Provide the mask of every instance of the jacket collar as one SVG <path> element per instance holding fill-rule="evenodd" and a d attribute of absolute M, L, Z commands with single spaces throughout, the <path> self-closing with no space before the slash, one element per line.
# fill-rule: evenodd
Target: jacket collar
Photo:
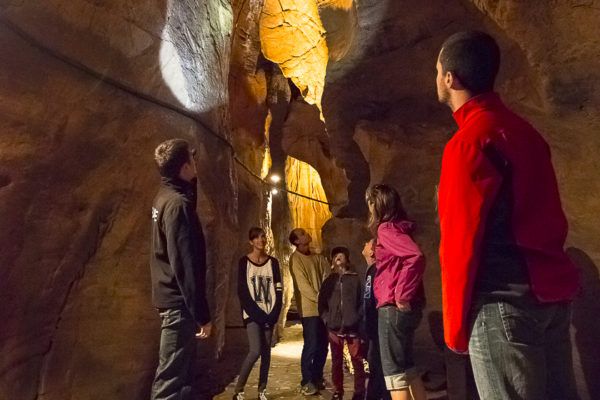
<path fill-rule="evenodd" d="M 452 114 L 457 123 L 459 128 L 465 125 L 470 118 L 478 112 L 482 110 L 489 110 L 497 108 L 503 104 L 498 94 L 494 92 L 487 92 L 470 98 L 470 99 Z"/>
<path fill-rule="evenodd" d="M 189 182 L 182 179 L 178 177 L 173 178 L 165 177 L 161 177 L 161 186 L 171 189 L 186 196 L 190 200 L 196 203 L 196 180 Z"/>

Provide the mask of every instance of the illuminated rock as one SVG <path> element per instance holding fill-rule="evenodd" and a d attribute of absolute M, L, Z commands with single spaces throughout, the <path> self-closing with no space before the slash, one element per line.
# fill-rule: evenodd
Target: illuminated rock
<path fill-rule="evenodd" d="M 287 189 L 295 193 L 288 193 L 287 196 L 290 207 L 294 228 L 303 228 L 312 236 L 313 240 L 312 244 L 317 252 L 321 252 L 322 246 L 321 230 L 323 226 L 331 217 L 331 213 L 327 204 L 327 198 L 322 186 L 320 177 L 318 172 L 308 164 L 288 156 L 286 164 L 286 177 Z M 320 203 L 306 198 L 306 197 L 321 201 Z"/>
<path fill-rule="evenodd" d="M 265 0 L 260 21 L 260 37 L 263 54 L 268 59 L 278 64 L 285 76 L 291 79 L 299 89 L 304 99 L 310 104 L 314 104 L 321 109 L 321 101 L 328 58 L 328 53 L 325 38 L 325 32 L 320 19 L 316 0 Z"/>

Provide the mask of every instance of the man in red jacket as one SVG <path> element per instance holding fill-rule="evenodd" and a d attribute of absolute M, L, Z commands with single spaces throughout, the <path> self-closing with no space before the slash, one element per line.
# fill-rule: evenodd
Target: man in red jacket
<path fill-rule="evenodd" d="M 440 256 L 441 261 L 445 341 L 452 350 L 470 354 L 477 386 L 481 398 L 486 400 L 527 399 L 576 399 L 569 335 L 570 302 L 579 290 L 578 272 L 563 251 L 567 230 L 567 222 L 562 209 L 549 147 L 542 137 L 530 124 L 507 108 L 493 89 L 500 62 L 500 51 L 493 38 L 483 32 L 460 32 L 448 38 L 443 44 L 437 63 L 437 86 L 439 101 L 451 107 L 459 129 L 445 147 L 439 190 L 439 212 L 441 231 Z"/>

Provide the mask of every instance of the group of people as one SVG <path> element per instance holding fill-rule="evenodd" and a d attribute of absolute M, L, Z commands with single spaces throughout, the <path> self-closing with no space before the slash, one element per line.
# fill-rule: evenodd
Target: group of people
<path fill-rule="evenodd" d="M 292 229 L 288 240 L 296 248 L 290 257 L 289 264 L 295 288 L 295 297 L 301 318 L 304 342 L 301 358 L 301 379 L 299 390 L 303 395 L 313 395 L 326 388 L 323 372 L 329 346 L 331 350 L 332 366 L 333 400 L 340 400 L 344 397 L 343 375 L 344 346 L 347 346 L 354 372 L 354 400 L 389 398 L 386 389 L 390 391 L 392 399 L 408 399 L 411 392 L 413 399 L 426 400 L 425 390 L 414 365 L 412 346 L 414 333 L 422 317 L 425 300 L 422 278 L 425 267 L 423 255 L 411 237 L 415 224 L 407 219 L 398 192 L 390 186 L 381 184 L 367 190 L 366 199 L 370 212 L 370 227 L 377 239 L 372 239 L 364 245 L 363 254 L 370 268 L 365 283 L 350 263 L 350 253 L 347 247 L 335 247 L 331 252 L 331 263 L 323 255 L 310 251 L 311 236 L 302 228 Z M 266 253 L 267 238 L 262 228 L 254 227 L 249 230 L 249 239 L 252 251 L 240 259 L 238 273 L 238 293 L 249 342 L 249 352 L 243 363 L 235 388 L 234 400 L 243 400 L 245 396 L 244 388 L 249 374 L 259 356 L 261 360 L 258 387 L 258 400 L 267 400 L 266 392 L 273 328 L 278 318 L 282 303 L 282 281 L 278 261 Z M 363 362 L 366 352 L 371 366 L 368 388 Z"/>
<path fill-rule="evenodd" d="M 438 100 L 450 107 L 459 128 L 444 149 L 438 196 L 438 207 L 441 236 L 440 249 L 445 342 L 452 351 L 469 355 L 479 395 L 484 400 L 576 399 L 569 334 L 570 303 L 579 289 L 578 271 L 563 251 L 567 228 L 547 143 L 531 125 L 506 107 L 493 89 L 500 62 L 500 51 L 494 39 L 486 33 L 471 31 L 453 34 L 443 44 L 436 62 Z M 372 238 L 362 250 L 369 267 L 364 283 L 351 266 L 348 248 L 338 246 L 331 251 L 331 262 L 310 250 L 311 236 L 302 229 L 293 229 L 288 239 L 296 248 L 289 262 L 302 323 L 304 343 L 301 358 L 301 394 L 312 395 L 324 388 L 323 368 L 330 344 L 334 398 L 343 398 L 343 343 L 348 346 L 355 372 L 355 398 L 426 399 L 426 393 L 413 359 L 413 336 L 422 318 L 425 301 L 423 282 L 425 259 L 412 237 L 415 227 L 404 211 L 398 191 L 388 185 L 378 183 L 365 192 Z M 151 271 L 154 303 L 162 319 L 159 362 L 152 389 L 152 399 L 190 399 L 192 370 L 196 338 L 207 338 L 211 332 L 211 320 L 204 293 L 205 251 L 202 231 L 195 209 L 195 153 L 183 139 L 171 139 L 158 146 L 154 155 L 163 181 L 152 208 Z M 267 254 L 265 231 L 253 227 L 248 234 L 252 250 L 238 262 L 238 293 L 249 340 L 249 352 L 241 367 L 234 398 L 242 399 L 249 372 L 260 356 L 259 400 L 265 400 L 272 334 L 282 308 L 283 283 L 278 261 Z M 366 347 L 371 370 L 367 386 L 362 361 Z"/>

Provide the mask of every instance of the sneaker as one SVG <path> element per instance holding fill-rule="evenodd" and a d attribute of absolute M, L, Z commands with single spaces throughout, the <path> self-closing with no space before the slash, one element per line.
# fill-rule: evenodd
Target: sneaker
<path fill-rule="evenodd" d="M 235 393 L 233 397 L 233 400 L 245 400 L 245 396 L 244 392 L 238 392 L 240 393 Z"/>
<path fill-rule="evenodd" d="M 258 400 L 268 400 L 268 398 L 266 394 L 266 390 L 261 390 L 263 391 L 259 391 L 258 396 Z"/>
<path fill-rule="evenodd" d="M 342 400 L 343 398 L 343 393 L 337 392 L 335 392 L 332 396 L 331 400 Z"/>
<path fill-rule="evenodd" d="M 305 395 L 306 396 L 315 395 L 318 391 L 317 387 L 311 382 L 310 382 L 301 387 L 301 394 Z"/>

